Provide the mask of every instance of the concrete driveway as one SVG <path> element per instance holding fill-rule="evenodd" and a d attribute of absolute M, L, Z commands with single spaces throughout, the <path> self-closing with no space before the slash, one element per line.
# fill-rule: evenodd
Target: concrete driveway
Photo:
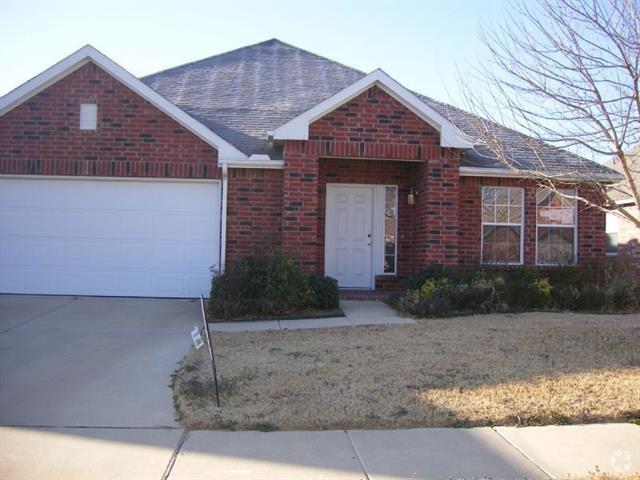
<path fill-rule="evenodd" d="M 189 331 L 201 322 L 198 301 L 188 300 L 28 296 L 0 295 L 0 424 L 18 426 L 75 427 L 177 427 L 168 381 L 178 362 L 186 354 L 190 343 Z"/>

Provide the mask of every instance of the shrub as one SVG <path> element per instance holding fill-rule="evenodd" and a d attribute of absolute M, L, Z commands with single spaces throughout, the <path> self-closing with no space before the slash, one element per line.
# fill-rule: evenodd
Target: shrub
<path fill-rule="evenodd" d="M 393 298 L 392 305 L 416 316 L 446 316 L 456 313 L 501 311 L 509 309 L 526 310 L 550 308 L 554 309 L 599 312 L 630 312 L 640 310 L 640 285 L 631 266 L 622 260 L 615 258 L 602 262 L 585 263 L 579 266 L 564 266 L 543 271 L 526 268 L 520 268 L 503 271 L 491 270 L 480 270 L 466 277 L 447 270 L 440 266 L 433 266 L 418 273 L 411 281 L 411 287 L 404 296 Z"/>
<path fill-rule="evenodd" d="M 280 251 L 273 251 L 263 255 L 249 256 L 229 264 L 224 273 L 215 274 L 212 281 L 209 303 L 209 314 L 215 319 L 230 319 L 249 315 L 264 316 L 278 316 L 311 309 L 324 309 L 337 308 L 339 304 L 338 286 L 335 280 L 321 275 L 304 272 L 292 257 Z"/>
<path fill-rule="evenodd" d="M 427 280 L 447 278 L 450 279 L 458 279 L 458 275 L 454 272 L 439 264 L 432 264 L 427 268 L 419 271 L 409 279 L 408 285 L 408 289 L 411 290 L 419 289 Z"/>
<path fill-rule="evenodd" d="M 468 278 L 467 282 L 458 285 L 456 305 L 460 311 L 482 312 L 488 312 L 500 309 L 502 305 L 502 292 L 504 288 L 504 276 L 480 270 L 472 276 Z"/>
<path fill-rule="evenodd" d="M 577 310 L 581 296 L 581 289 L 575 284 L 555 284 L 552 290 L 551 303 L 553 307 L 562 310 Z"/>
<path fill-rule="evenodd" d="M 520 268 L 509 271 L 505 274 L 503 299 L 506 305 L 514 309 L 537 309 L 545 307 L 549 304 L 551 297 L 552 287 L 548 279 L 540 276 L 538 272 L 527 268 Z"/>
<path fill-rule="evenodd" d="M 311 307 L 319 309 L 337 309 L 339 306 L 339 294 L 337 282 L 334 278 L 328 277 L 318 273 L 309 274 L 309 284 L 312 295 Z"/>
<path fill-rule="evenodd" d="M 610 258 L 605 262 L 603 272 L 605 293 L 606 297 L 606 307 L 608 311 L 630 311 L 637 310 L 640 305 L 640 286 L 635 276 L 635 272 L 630 264 L 624 260 L 619 258 Z"/>
<path fill-rule="evenodd" d="M 413 290 L 409 290 L 406 297 L 406 307 L 408 311 L 416 315 L 424 317 L 447 316 L 451 314 L 453 309 L 452 301 L 454 286 L 453 282 L 447 278 L 430 278 L 423 283 L 419 288 Z"/>
<path fill-rule="evenodd" d="M 578 299 L 576 300 L 574 309 L 578 311 L 597 312 L 606 311 L 607 299 L 605 290 L 600 286 L 596 284 L 586 283 L 580 287 Z"/>
<path fill-rule="evenodd" d="M 637 311 L 640 306 L 640 287 L 631 266 L 623 260 L 618 258 L 607 258 L 605 262 L 594 262 L 571 267 L 563 267 L 549 271 L 549 277 L 553 288 L 551 303 L 554 308 L 565 310 L 569 310 L 601 312 L 618 312 Z"/>

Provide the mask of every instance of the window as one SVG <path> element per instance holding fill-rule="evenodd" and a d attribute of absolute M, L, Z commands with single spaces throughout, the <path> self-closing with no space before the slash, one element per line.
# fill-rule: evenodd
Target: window
<path fill-rule="evenodd" d="M 575 191 L 565 189 L 556 192 L 545 188 L 539 188 L 537 194 L 537 212 L 536 217 L 537 239 L 536 253 L 538 265 L 554 265 L 575 264 L 576 206 Z"/>
<path fill-rule="evenodd" d="M 385 205 L 384 228 L 384 274 L 396 274 L 397 244 L 397 186 L 385 186 Z"/>
<path fill-rule="evenodd" d="M 97 104 L 80 104 L 80 130 L 95 130 L 97 127 Z"/>
<path fill-rule="evenodd" d="M 524 195 L 522 188 L 500 187 L 482 187 L 482 263 L 489 264 L 522 264 L 523 208 Z"/>
<path fill-rule="evenodd" d="M 619 220 L 618 216 L 614 213 L 606 213 L 606 255 L 618 255 L 618 242 Z"/>

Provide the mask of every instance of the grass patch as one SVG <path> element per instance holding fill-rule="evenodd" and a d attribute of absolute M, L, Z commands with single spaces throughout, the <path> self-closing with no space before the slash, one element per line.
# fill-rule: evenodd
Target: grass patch
<path fill-rule="evenodd" d="M 176 408 L 183 424 L 191 429 L 288 430 L 363 428 L 462 427 L 498 425 L 535 425 L 622 421 L 637 422 L 640 417 L 640 315 L 613 315 L 550 313 L 537 312 L 518 314 L 496 314 L 421 320 L 415 325 L 397 326 L 375 326 L 311 330 L 294 330 L 213 334 L 221 385 L 221 408 L 216 407 L 211 391 L 207 391 L 211 381 L 205 354 L 201 351 L 191 351 L 183 361 L 172 384 Z"/>

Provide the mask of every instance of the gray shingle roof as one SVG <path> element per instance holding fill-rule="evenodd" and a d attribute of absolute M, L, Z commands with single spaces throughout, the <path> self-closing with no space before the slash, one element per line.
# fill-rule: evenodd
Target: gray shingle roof
<path fill-rule="evenodd" d="M 509 157 L 513 167 L 525 171 L 543 172 L 548 175 L 569 176 L 589 175 L 616 176 L 616 172 L 604 166 L 516 131 L 495 123 L 486 120 L 456 107 L 435 100 L 417 93 L 421 99 L 439 113 L 447 118 L 461 130 L 468 135 L 475 138 L 482 138 L 477 132 L 479 128 L 486 132 L 489 131 L 500 141 L 502 154 Z M 487 147 L 477 146 L 472 150 L 468 150 L 463 153 L 460 166 L 482 168 L 498 168 L 507 169 L 506 165 Z"/>
<path fill-rule="evenodd" d="M 273 130 L 363 77 L 366 73 L 271 38 L 263 42 L 169 69 L 144 77 L 142 81 L 246 154 L 269 154 L 272 159 L 282 158 L 282 149 L 269 145 L 266 132 Z M 564 174 L 590 170 L 597 173 L 610 174 L 611 170 L 565 151 L 534 140 L 522 134 L 493 123 L 495 133 L 508 148 L 516 163 L 522 170 L 543 169 L 552 173 Z M 466 134 L 476 138 L 476 129 L 481 119 L 460 109 L 418 94 L 423 101 L 447 118 Z M 506 168 L 504 164 L 495 158 L 487 149 L 477 148 L 464 153 L 461 166 L 496 168 Z"/>
<path fill-rule="evenodd" d="M 269 154 L 273 158 L 281 158 L 282 150 L 270 146 L 267 141 L 267 131 L 273 130 L 356 81 L 366 74 L 357 70 L 284 43 L 276 39 L 267 41 L 159 72 L 142 78 L 145 83 L 248 155 L 255 154 Z"/>

